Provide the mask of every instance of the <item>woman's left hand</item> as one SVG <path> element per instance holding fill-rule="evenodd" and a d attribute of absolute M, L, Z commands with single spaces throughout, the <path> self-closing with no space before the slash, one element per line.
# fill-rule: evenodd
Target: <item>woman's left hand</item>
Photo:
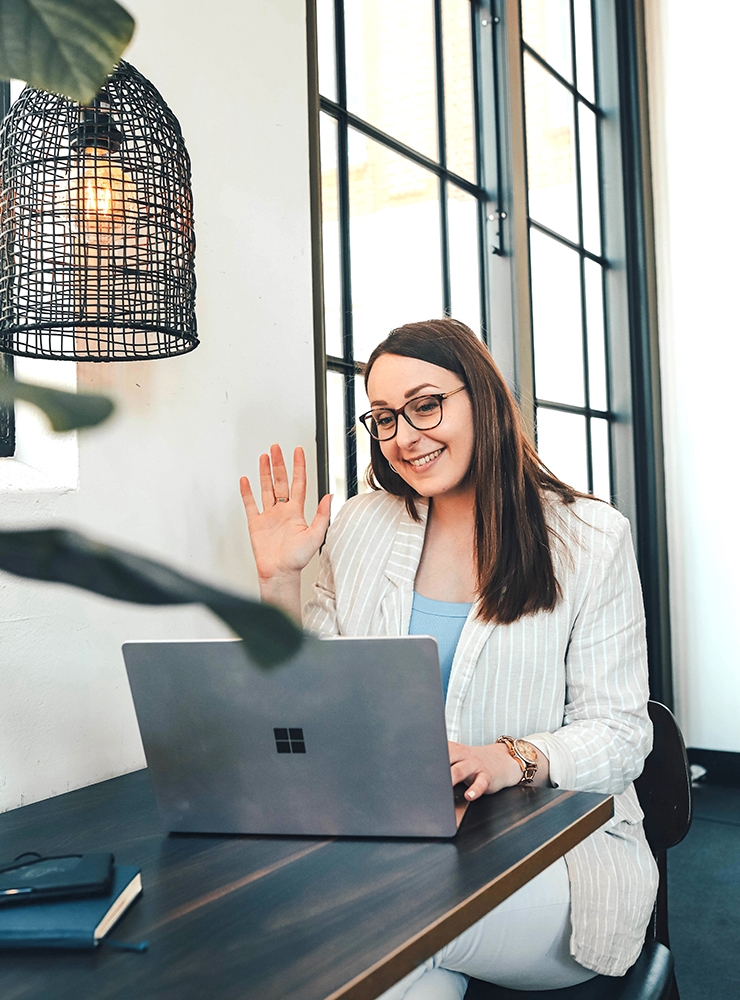
<path fill-rule="evenodd" d="M 453 785 L 463 782 L 469 786 L 464 796 L 469 800 L 478 799 L 482 794 L 493 793 L 520 782 L 522 775 L 521 767 L 510 754 L 504 744 L 498 743 L 484 746 L 474 747 L 448 741 L 452 781 Z"/>

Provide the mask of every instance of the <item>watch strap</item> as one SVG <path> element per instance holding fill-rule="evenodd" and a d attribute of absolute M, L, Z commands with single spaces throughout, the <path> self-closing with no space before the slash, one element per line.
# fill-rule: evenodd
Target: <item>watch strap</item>
<path fill-rule="evenodd" d="M 538 767 L 535 749 L 535 760 L 530 760 L 522 755 L 517 746 L 518 741 L 508 736 L 501 736 L 495 741 L 505 745 L 509 753 L 520 765 L 522 772 L 522 777 L 519 784 L 532 784 L 536 775 Z"/>

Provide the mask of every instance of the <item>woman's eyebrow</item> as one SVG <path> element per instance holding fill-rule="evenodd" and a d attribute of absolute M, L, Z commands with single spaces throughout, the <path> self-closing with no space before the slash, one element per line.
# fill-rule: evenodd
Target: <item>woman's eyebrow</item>
<path fill-rule="evenodd" d="M 440 388 L 430 383 L 424 383 L 410 389 L 404 393 L 404 398 L 409 399 L 419 392 L 422 389 L 430 387 L 431 388 Z M 384 400 L 375 400 L 371 402 L 371 406 L 388 406 L 389 404 Z"/>

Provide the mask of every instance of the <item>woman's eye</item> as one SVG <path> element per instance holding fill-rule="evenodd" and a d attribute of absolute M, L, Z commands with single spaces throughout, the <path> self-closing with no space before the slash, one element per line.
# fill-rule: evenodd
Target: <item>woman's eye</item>
<path fill-rule="evenodd" d="M 392 424 L 394 418 L 391 414 L 387 413 L 382 413 L 373 416 L 373 418 L 377 426 L 382 427 L 386 427 Z"/>
<path fill-rule="evenodd" d="M 437 410 L 439 405 L 436 399 L 429 399 L 421 402 L 416 406 L 415 411 L 420 414 L 428 414 Z"/>

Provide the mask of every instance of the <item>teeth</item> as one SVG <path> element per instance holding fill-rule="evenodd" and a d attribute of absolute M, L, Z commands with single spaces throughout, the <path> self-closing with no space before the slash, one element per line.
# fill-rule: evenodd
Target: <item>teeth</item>
<path fill-rule="evenodd" d="M 427 464 L 434 459 L 441 453 L 443 449 L 441 448 L 436 451 L 419 459 L 409 461 L 410 465 L 418 467 Z"/>

